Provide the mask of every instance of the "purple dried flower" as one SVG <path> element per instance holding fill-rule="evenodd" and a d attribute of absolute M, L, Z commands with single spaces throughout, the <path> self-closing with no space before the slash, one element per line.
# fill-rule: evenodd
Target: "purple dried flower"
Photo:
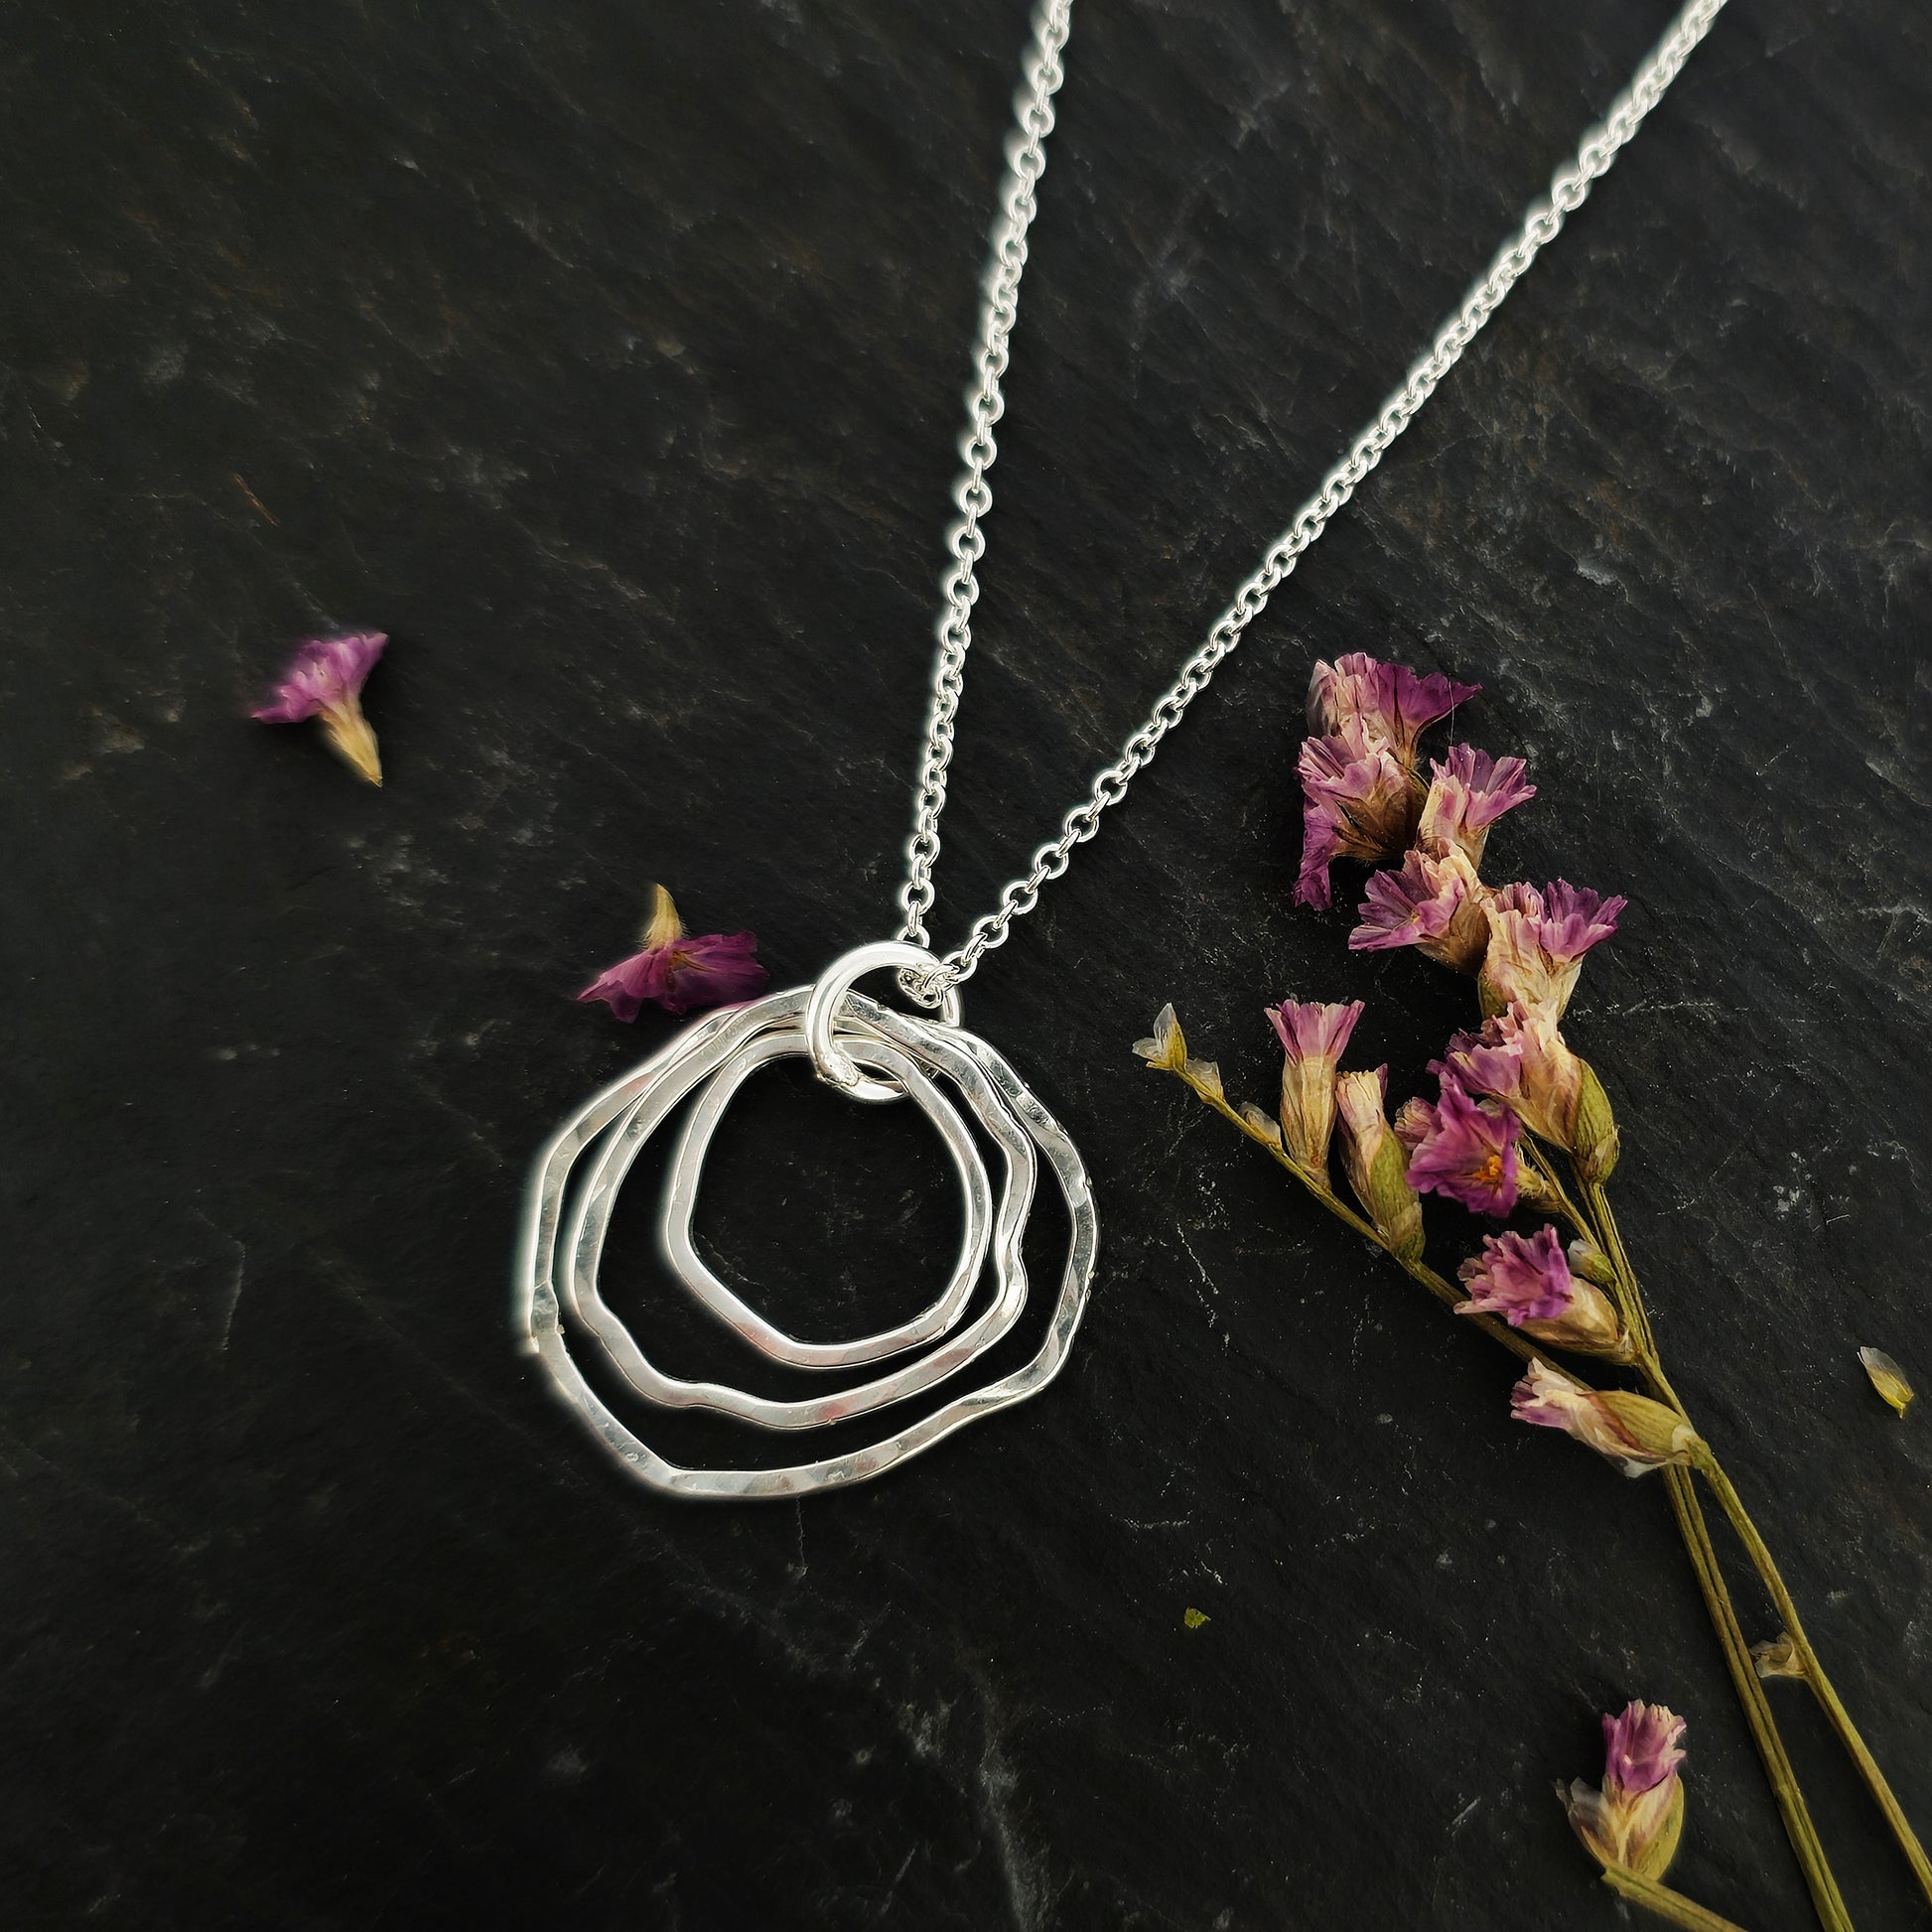
<path fill-rule="evenodd" d="M 1465 1261 L 1457 1273 L 1470 1292 L 1469 1310 L 1499 1313 L 1514 1327 L 1531 1320 L 1550 1321 L 1569 1311 L 1580 1284 L 1574 1282 L 1556 1228 L 1547 1225 L 1530 1238 L 1512 1231 L 1482 1238 L 1482 1256 Z"/>
<path fill-rule="evenodd" d="M 1617 917 L 1628 901 L 1557 881 L 1542 894 L 1523 882 L 1503 888 L 1492 897 L 1486 906 L 1491 936 L 1480 976 L 1480 991 L 1487 1011 L 1498 1011 L 1516 1000 L 1560 1018 L 1570 1002 L 1586 953 L 1615 932 Z"/>
<path fill-rule="evenodd" d="M 769 977 L 756 959 L 756 936 L 752 932 L 687 936 L 668 893 L 660 885 L 654 889 L 654 914 L 642 937 L 642 950 L 612 967 L 575 997 L 581 1002 L 605 1001 L 617 1019 L 633 1022 L 645 1001 L 653 1002 L 672 1015 L 746 1001 L 761 993 Z"/>
<path fill-rule="evenodd" d="M 1473 1100 L 1452 1080 L 1444 1080 L 1440 1101 L 1434 1105 L 1418 1098 L 1407 1101 L 1395 1120 L 1395 1131 L 1410 1151 L 1407 1179 L 1416 1190 L 1440 1192 L 1473 1211 L 1503 1218 L 1515 1207 L 1518 1189 L 1518 1124 L 1515 1116 L 1494 1102 Z"/>
<path fill-rule="evenodd" d="M 1445 1060 L 1431 1063 L 1430 1071 L 1506 1105 L 1537 1137 L 1568 1152 L 1587 1180 L 1605 1179 L 1619 1157 L 1619 1139 L 1612 1109 L 1592 1068 L 1568 1046 L 1550 1010 L 1516 1003 L 1487 1021 L 1478 1034 L 1458 1033 L 1447 1044 Z"/>
<path fill-rule="evenodd" d="M 1444 1062 L 1432 1062 L 1430 1070 L 1456 1080 L 1473 1093 L 1496 1098 L 1512 1109 L 1531 1131 L 1550 1144 L 1571 1152 L 1575 1147 L 1585 1064 L 1568 1046 L 1554 1021 L 1543 1009 L 1528 1009 L 1519 1002 L 1486 1022 L 1479 1033 L 1458 1033 L 1449 1041 Z"/>
<path fill-rule="evenodd" d="M 1606 1763 L 1600 1788 L 1579 1780 L 1558 1789 L 1581 1841 L 1600 1864 L 1660 1879 L 1674 1855 L 1682 1828 L 1684 1799 L 1678 1768 L 1686 1756 L 1680 1745 L 1687 1723 L 1664 1707 L 1634 1701 L 1619 1715 L 1602 1717 Z"/>
<path fill-rule="evenodd" d="M 1537 787 L 1525 781 L 1525 760 L 1511 756 L 1498 759 L 1463 743 L 1450 747 L 1447 760 L 1432 760 L 1433 779 L 1418 826 L 1418 843 L 1426 852 L 1439 853 L 1453 847 L 1461 852 L 1472 867 L 1480 864 L 1489 827 L 1505 813 L 1534 796 Z"/>
<path fill-rule="evenodd" d="M 1667 1464 L 1689 1464 L 1703 1446 L 1689 1422 L 1678 1412 L 1647 1397 L 1621 1390 L 1589 1391 L 1538 1359 L 1511 1391 L 1511 1409 L 1514 1420 L 1565 1432 L 1620 1465 L 1626 1475 L 1635 1477 Z"/>
<path fill-rule="evenodd" d="M 1362 1003 L 1325 1004 L 1288 1000 L 1264 1010 L 1285 1051 L 1280 1115 L 1286 1152 L 1302 1166 L 1318 1174 L 1325 1173 L 1334 1117 L 1338 1060 L 1363 1010 Z"/>
<path fill-rule="evenodd" d="M 265 723 L 295 723 L 319 716 L 332 749 L 366 781 L 380 787 L 382 776 L 375 737 L 360 709 L 359 694 L 370 672 L 386 646 L 386 633 L 356 633 L 305 640 L 297 648 L 267 704 L 253 711 L 252 718 Z"/>
<path fill-rule="evenodd" d="M 1458 1313 L 1494 1313 L 1538 1339 L 1583 1352 L 1629 1360 L 1632 1352 L 1611 1304 L 1595 1287 L 1573 1276 L 1556 1227 L 1547 1225 L 1529 1238 L 1512 1231 L 1483 1238 L 1481 1255 L 1464 1261 L 1458 1272 L 1470 1298 L 1456 1308 Z"/>
<path fill-rule="evenodd" d="M 1417 741 L 1421 732 L 1481 690 L 1481 686 L 1460 684 L 1440 673 L 1421 675 L 1407 667 L 1379 660 L 1363 652 L 1341 655 L 1332 665 L 1320 660 L 1314 665 L 1308 696 L 1308 719 L 1311 731 L 1333 734 L 1355 721 L 1390 748 L 1405 768 L 1415 768 Z"/>
<path fill-rule="evenodd" d="M 1416 785 L 1385 745 L 1369 736 L 1358 720 L 1349 719 L 1335 734 L 1304 740 L 1297 766 L 1304 785 L 1304 850 L 1294 899 L 1318 910 L 1326 908 L 1330 901 L 1329 862 L 1342 856 L 1374 864 L 1401 852 L 1411 836 L 1418 804 Z"/>
<path fill-rule="evenodd" d="M 1677 1776 L 1676 1768 L 1687 1756 L 1679 1743 L 1687 1728 L 1687 1722 L 1663 1707 L 1633 1701 L 1619 1717 L 1604 1716 L 1602 1723 L 1606 1755 L 1604 1785 L 1624 1797 L 1642 1796 Z"/>
<path fill-rule="evenodd" d="M 1438 859 L 1418 848 L 1409 850 L 1399 871 L 1382 870 L 1369 877 L 1358 912 L 1361 921 L 1349 935 L 1348 946 L 1357 951 L 1415 946 L 1427 956 L 1459 971 L 1472 974 L 1480 968 L 1489 939 L 1489 925 L 1482 906 L 1483 891 L 1469 861 L 1453 847 Z"/>

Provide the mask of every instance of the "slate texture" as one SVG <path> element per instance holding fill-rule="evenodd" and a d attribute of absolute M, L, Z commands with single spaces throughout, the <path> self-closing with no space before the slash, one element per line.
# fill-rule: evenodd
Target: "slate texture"
<path fill-rule="evenodd" d="M 565 997 L 627 945 L 662 879 L 698 927 L 756 926 L 779 985 L 892 926 L 975 293 L 1026 10 L 1016 0 L 424 0 L 15 9 L 0 67 L 0 728 L 8 805 L 0 1869 L 22 1928 L 1508 1928 L 1608 1924 L 1550 1789 L 1595 1769 L 1595 1713 L 1633 1695 L 1692 1720 L 1684 1888 L 1754 1928 L 1812 1921 L 1655 1484 L 1505 1419 L 1511 1366 L 1285 1186 L 1129 1046 L 1165 999 L 1237 1092 L 1266 1099 L 1269 999 L 1362 996 L 1355 1064 L 1390 1062 L 1398 1096 L 1465 1011 L 1425 962 L 1355 957 L 1287 898 L 1300 839 L 1292 768 L 1311 662 L 1352 647 L 1480 681 L 1461 725 L 1530 760 L 1541 794 L 1493 842 L 1498 871 L 1628 894 L 1624 931 L 1589 963 L 1572 1028 L 1624 1123 L 1624 1226 L 1652 1283 L 1657 1328 L 1705 1431 L 1734 1466 L 1874 1747 L 1932 1829 L 1932 1394 L 1896 1421 L 1864 1384 L 1861 1344 L 1886 1347 L 1932 1393 L 1932 28 L 1922 6 L 1742 3 L 1092 845 L 968 988 L 967 1008 L 1078 1139 L 1097 1178 L 1101 1275 L 1065 1376 L 1038 1401 L 861 1492 L 751 1511 L 654 1501 L 603 1462 L 507 1329 L 507 1257 L 525 1163 L 555 1117 L 669 1033 Z M 1667 18 L 1639 0 L 1081 0 L 1017 344 L 944 855 L 937 936 L 990 904 L 1600 109 Z M 748 1090 L 717 1147 L 704 1238 L 807 1333 L 908 1311 L 929 1296 L 953 1209 L 922 1130 L 774 1073 Z M 290 639 L 329 624 L 394 635 L 368 696 L 390 769 L 359 788 L 308 734 L 242 720 Z M 1928 1921 L 1800 1689 L 1773 1687 L 1862 1929 Z M 615 1274 L 681 1362 L 719 1347 L 653 1293 L 643 1206 L 621 1223 Z"/>

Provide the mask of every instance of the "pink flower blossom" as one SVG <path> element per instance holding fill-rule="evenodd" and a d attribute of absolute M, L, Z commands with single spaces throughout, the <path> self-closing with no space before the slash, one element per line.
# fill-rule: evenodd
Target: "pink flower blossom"
<path fill-rule="evenodd" d="M 251 714 L 260 722 L 293 723 L 313 717 L 331 707 L 345 705 L 357 698 L 373 666 L 382 654 L 387 642 L 386 633 L 359 633 L 307 640 L 299 645 L 269 703 Z"/>
<path fill-rule="evenodd" d="M 1687 1756 L 1679 1743 L 1687 1729 L 1687 1722 L 1663 1707 L 1634 1702 L 1618 1717 L 1605 1716 L 1602 1721 L 1606 1755 L 1604 1785 L 1623 1796 L 1642 1796 L 1677 1776 L 1677 1767 Z"/>
<path fill-rule="evenodd" d="M 1495 893 L 1486 906 L 1491 936 L 1479 979 L 1486 1010 L 1498 1010 L 1517 1000 L 1560 1018 L 1570 1002 L 1586 953 L 1615 932 L 1618 915 L 1628 902 L 1621 897 L 1607 897 L 1558 881 L 1541 894 L 1528 884 L 1513 884 Z"/>
<path fill-rule="evenodd" d="M 1355 950 L 1376 950 L 1412 946 L 1453 970 L 1473 974 L 1481 966 L 1490 935 L 1483 904 L 1484 892 L 1469 861 L 1453 847 L 1438 858 L 1418 848 L 1408 852 L 1399 871 L 1381 870 L 1369 878 L 1358 911 L 1360 922 L 1349 935 L 1348 946 Z"/>
<path fill-rule="evenodd" d="M 1305 740 L 1297 762 L 1304 789 L 1304 850 L 1294 899 L 1316 909 L 1326 909 L 1330 898 L 1328 864 L 1341 856 L 1375 864 L 1402 851 L 1412 834 L 1418 803 L 1418 789 L 1384 743 L 1369 736 L 1359 721 L 1350 718 L 1334 735 Z"/>
<path fill-rule="evenodd" d="M 1581 1779 L 1559 1790 L 1580 1839 L 1600 1864 L 1660 1878 L 1675 1852 L 1682 1825 L 1684 1802 L 1678 1767 L 1686 1758 L 1680 1743 L 1688 1725 L 1664 1707 L 1633 1701 L 1620 1715 L 1602 1717 L 1606 1763 L 1601 1785 L 1593 1788 Z"/>
<path fill-rule="evenodd" d="M 1479 1033 L 1458 1033 L 1449 1041 L 1444 1062 L 1432 1062 L 1431 1071 L 1456 1079 L 1472 1093 L 1493 1097 L 1509 1107 L 1531 1131 L 1553 1146 L 1572 1152 L 1576 1142 L 1584 1063 L 1568 1046 L 1547 1010 L 1529 1009 L 1519 1002 L 1486 1022 Z"/>
<path fill-rule="evenodd" d="M 1569 1048 L 1550 1010 L 1517 1002 L 1488 1020 L 1478 1034 L 1458 1033 L 1449 1041 L 1444 1061 L 1432 1062 L 1430 1070 L 1504 1104 L 1540 1139 L 1569 1153 L 1587 1180 L 1602 1180 L 1614 1170 L 1619 1154 L 1619 1138 L 1611 1106 L 1591 1066 Z"/>
<path fill-rule="evenodd" d="M 1704 1447 L 1689 1422 L 1676 1411 L 1646 1397 L 1620 1390 L 1590 1391 L 1539 1360 L 1511 1390 L 1511 1407 L 1514 1420 L 1563 1431 L 1612 1460 L 1633 1477 L 1668 1464 L 1689 1464 Z"/>
<path fill-rule="evenodd" d="M 1417 842 L 1426 852 L 1441 853 L 1452 846 L 1461 852 L 1472 867 L 1480 864 L 1489 827 L 1505 813 L 1534 796 L 1537 787 L 1526 782 L 1524 759 L 1511 756 L 1498 759 L 1463 743 L 1450 747 L 1447 760 L 1431 760 L 1433 778 L 1418 827 Z"/>
<path fill-rule="evenodd" d="M 1286 1153 L 1316 1175 L 1326 1173 L 1328 1148 L 1334 1120 L 1338 1060 L 1363 1010 L 1362 1003 L 1326 1004 L 1290 1000 L 1264 1010 L 1280 1040 L 1286 1056 L 1282 1075 L 1281 1122 Z"/>
<path fill-rule="evenodd" d="M 1514 1115 L 1492 1101 L 1474 1101 L 1452 1080 L 1444 1080 L 1440 1101 L 1433 1105 L 1417 1097 L 1406 1102 L 1395 1121 L 1395 1131 L 1410 1151 L 1407 1180 L 1416 1190 L 1440 1192 L 1473 1211 L 1504 1217 L 1515 1207 L 1518 1189 L 1518 1124 Z"/>
<path fill-rule="evenodd" d="M 1514 1326 L 1521 1326 L 1528 1320 L 1553 1320 L 1570 1310 L 1578 1285 L 1573 1280 L 1555 1227 L 1547 1225 L 1531 1238 L 1512 1231 L 1482 1238 L 1482 1255 L 1465 1261 L 1457 1273 L 1470 1292 L 1469 1310 L 1499 1313 Z"/>
<path fill-rule="evenodd" d="M 1407 667 L 1379 660 L 1363 652 L 1342 655 L 1332 665 L 1320 660 L 1314 665 L 1308 696 L 1308 718 L 1311 731 L 1333 734 L 1355 721 L 1388 746 L 1406 768 L 1413 769 L 1417 759 L 1417 741 L 1422 731 L 1479 692 L 1481 686 L 1460 684 L 1440 673 L 1421 675 Z"/>
<path fill-rule="evenodd" d="M 1352 1071 L 1339 1074 L 1334 1092 L 1342 1133 L 1342 1161 L 1350 1185 L 1380 1236 L 1401 1259 L 1418 1257 L 1424 1246 L 1419 1198 L 1407 1178 L 1408 1153 L 1386 1117 L 1387 1065 L 1370 1072 Z"/>
<path fill-rule="evenodd" d="M 1572 1275 L 1557 1229 L 1549 1224 L 1529 1238 L 1512 1231 L 1483 1238 L 1481 1255 L 1464 1261 L 1458 1272 L 1470 1298 L 1455 1309 L 1458 1313 L 1494 1313 L 1538 1339 L 1583 1352 L 1628 1360 L 1632 1352 L 1611 1304 L 1594 1286 Z"/>
<path fill-rule="evenodd" d="M 749 1000 L 764 990 L 769 974 L 755 959 L 757 941 L 754 933 L 686 935 L 669 894 L 660 886 L 655 889 L 653 916 L 642 937 L 642 950 L 611 967 L 575 997 L 582 1003 L 604 1001 L 619 1021 L 633 1022 L 645 1001 L 653 1002 L 672 1015 Z"/>
<path fill-rule="evenodd" d="M 387 643 L 386 633 L 355 633 L 306 640 L 298 646 L 267 704 L 253 711 L 252 717 L 260 722 L 284 724 L 320 717 L 331 748 L 365 780 L 380 787 L 382 776 L 375 737 L 360 708 L 360 691 Z"/>

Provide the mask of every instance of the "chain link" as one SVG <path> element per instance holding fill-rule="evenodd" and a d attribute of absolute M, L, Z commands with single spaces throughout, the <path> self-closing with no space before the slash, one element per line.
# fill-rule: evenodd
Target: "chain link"
<path fill-rule="evenodd" d="M 941 960 L 939 974 L 901 981 L 907 995 L 929 1007 L 974 973 L 982 956 L 1006 942 L 1012 923 L 1035 908 L 1043 886 L 1066 872 L 1074 848 L 1094 836 L 1102 813 L 1119 799 L 1307 551 L 1418 413 L 1545 245 L 1555 237 L 1664 94 L 1726 1 L 1690 0 L 1599 124 L 1589 131 L 1454 313 L 1272 547 L 1111 765 L 1096 774 L 1086 798 L 1065 815 L 1058 836 L 1035 850 L 1029 873 L 1005 886 L 997 909 L 974 922 L 965 944 Z M 978 587 L 974 567 L 986 548 L 981 523 L 992 505 L 988 474 L 998 452 L 991 430 L 1005 408 L 1001 388 L 1047 135 L 1053 126 L 1052 96 L 1061 83 L 1072 0 L 1045 0 L 1036 8 L 988 274 L 977 369 L 954 497 L 962 514 L 948 536 L 954 562 L 944 580 L 934 686 L 901 905 L 901 938 L 925 948 L 948 768 Z"/>
<path fill-rule="evenodd" d="M 1072 0 L 1043 0 L 1035 13 L 1023 87 L 1016 99 L 1016 131 L 1008 143 L 1008 164 L 986 279 L 975 386 L 968 394 L 969 423 L 960 443 L 963 467 L 952 491 L 961 514 L 946 539 L 953 561 L 944 578 L 932 695 L 916 795 L 915 829 L 907 845 L 908 875 L 899 897 L 904 918 L 898 937 L 923 948 L 930 945 L 924 920 L 934 900 L 932 872 L 940 847 L 937 825 L 944 806 L 965 658 L 972 642 L 971 614 L 979 594 L 974 568 L 986 545 L 980 525 L 993 501 L 987 476 L 998 456 L 993 429 L 1005 410 L 1001 379 L 1008 364 L 1010 336 L 1017 319 L 1019 287 L 1028 256 L 1026 235 L 1037 208 L 1035 187 L 1044 169 L 1044 143 L 1054 124 L 1052 97 L 1064 79 L 1060 56 L 1069 36 Z M 945 986 L 915 984 L 911 975 L 900 974 L 901 987 L 922 1004 L 937 1006 Z"/>

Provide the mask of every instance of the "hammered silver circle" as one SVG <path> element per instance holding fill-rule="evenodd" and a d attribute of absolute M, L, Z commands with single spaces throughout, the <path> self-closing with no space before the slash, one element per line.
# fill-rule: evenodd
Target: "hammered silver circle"
<path fill-rule="evenodd" d="M 716 1127 L 742 1081 L 771 1059 L 809 1052 L 809 1036 L 792 1028 L 754 1035 L 706 1079 L 677 1142 L 661 1211 L 660 1248 L 673 1274 L 704 1306 L 768 1358 L 795 1367 L 826 1368 L 862 1365 L 892 1356 L 945 1333 L 955 1324 L 985 1264 L 992 1222 L 990 1181 L 977 1146 L 960 1115 L 910 1059 L 883 1042 L 847 1041 L 847 1050 L 859 1063 L 890 1074 L 900 1092 L 911 1096 L 945 1143 L 962 1186 L 966 1208 L 960 1255 L 946 1289 L 928 1309 L 896 1328 L 845 1342 L 806 1342 L 780 1331 L 722 1282 L 696 1252 L 692 1226 L 703 1161 Z M 626 1132 L 625 1169 L 643 1142 Z M 613 1187 L 622 1179 L 621 1167 L 614 1176 Z"/>
<path fill-rule="evenodd" d="M 968 1163 L 944 1126 L 967 1207 L 961 1267 L 974 1249 L 979 1260 L 962 1287 L 960 1267 L 937 1303 L 897 1329 L 850 1343 L 802 1344 L 783 1334 L 714 1277 L 702 1285 L 688 1265 L 674 1269 L 683 1286 L 759 1354 L 810 1369 L 890 1359 L 898 1365 L 856 1387 L 804 1401 L 774 1401 L 721 1383 L 681 1381 L 653 1365 L 598 1291 L 598 1266 L 619 1186 L 642 1147 L 674 1108 L 696 1091 L 698 1109 L 684 1127 L 668 1180 L 664 1218 L 686 1230 L 708 1134 L 734 1087 L 767 1059 L 809 1052 L 803 1019 L 812 988 L 801 987 L 700 1020 L 621 1080 L 592 1098 L 558 1129 L 539 1156 L 526 1204 L 516 1282 L 516 1320 L 521 1341 L 543 1364 L 556 1391 L 627 1472 L 654 1490 L 691 1498 L 740 1499 L 796 1496 L 866 1480 L 932 1446 L 971 1420 L 1031 1398 L 1057 1375 L 1084 1309 L 1095 1260 L 1098 1233 L 1086 1173 L 1070 1141 L 996 1051 L 970 1034 L 846 993 L 839 1009 L 839 1045 L 859 1064 L 911 1095 L 938 1125 L 942 1109 L 972 1146 L 950 1092 L 1001 1151 L 1005 1177 L 990 1228 L 983 1219 L 988 1182 L 976 1146 Z M 957 1394 L 875 1444 L 839 1455 L 773 1468 L 689 1468 L 668 1461 L 620 1420 L 591 1385 L 571 1353 L 571 1337 L 595 1347 L 645 1405 L 708 1410 L 762 1430 L 806 1431 L 904 1402 L 962 1373 L 1011 1330 L 1023 1311 L 1029 1286 L 1021 1252 L 1040 1156 L 1064 1197 L 1070 1224 L 1068 1251 L 1044 1339 L 1028 1362 L 990 1384 Z M 958 1321 L 989 1260 L 994 1281 L 987 1305 L 963 1326 Z M 918 1337 L 878 1355 L 869 1345 L 916 1330 Z M 773 1343 L 824 1354 L 801 1361 L 774 1350 Z M 980 1226 L 975 1229 L 974 1166 L 982 1179 Z M 708 1089 L 719 1080 L 727 1085 L 715 1108 L 707 1108 Z"/>

